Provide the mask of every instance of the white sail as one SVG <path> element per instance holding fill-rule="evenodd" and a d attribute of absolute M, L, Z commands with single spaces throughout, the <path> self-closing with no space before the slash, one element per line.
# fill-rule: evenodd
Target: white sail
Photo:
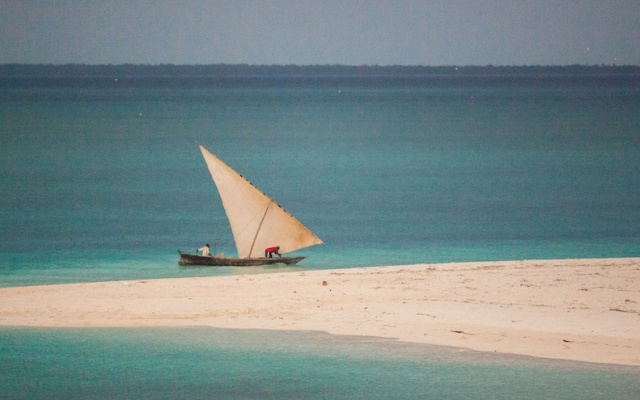
<path fill-rule="evenodd" d="M 323 243 L 320 239 L 290 214 L 247 180 L 226 164 L 202 146 L 199 146 L 219 193 L 232 230 L 239 258 L 256 257 L 263 257 L 265 249 L 272 246 L 280 246 L 280 253 L 286 253 L 310 246 Z"/>

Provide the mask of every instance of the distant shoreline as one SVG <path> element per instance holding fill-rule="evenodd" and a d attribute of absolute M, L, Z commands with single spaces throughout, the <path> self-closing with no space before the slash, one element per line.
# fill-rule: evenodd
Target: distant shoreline
<path fill-rule="evenodd" d="M 640 77 L 640 66 L 594 65 L 541 66 L 405 66 L 400 65 L 392 66 L 366 65 L 359 66 L 337 65 L 258 65 L 236 64 L 184 65 L 163 64 L 155 65 L 129 64 L 109 65 L 66 64 L 0 64 L 0 78 L 220 78 L 249 78 L 253 77 L 288 78 L 429 78 L 456 77 L 634 77 Z"/>

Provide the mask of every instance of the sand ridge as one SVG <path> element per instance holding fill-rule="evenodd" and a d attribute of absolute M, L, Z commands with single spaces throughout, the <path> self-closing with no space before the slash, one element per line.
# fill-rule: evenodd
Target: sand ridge
<path fill-rule="evenodd" d="M 640 258 L 605 259 L 535 260 L 411 265 L 327 270 L 314 270 L 214 277 L 102 282 L 60 285 L 0 288 L 0 326 L 89 327 L 207 326 L 230 328 L 297 330 L 315 330 L 338 334 L 377 336 L 421 343 L 464 347 L 476 350 L 605 363 L 640 365 Z"/>

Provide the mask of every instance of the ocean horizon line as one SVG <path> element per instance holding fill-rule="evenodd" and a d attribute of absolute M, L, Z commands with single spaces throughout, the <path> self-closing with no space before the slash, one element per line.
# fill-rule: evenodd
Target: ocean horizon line
<path fill-rule="evenodd" d="M 345 65 L 335 64 L 313 65 L 278 64 L 270 65 L 230 64 L 84 64 L 77 63 L 60 64 L 0 64 L 0 78 L 28 78 L 109 77 L 190 78 L 210 77 L 215 78 L 266 77 L 296 78 L 300 77 L 317 78 L 343 77 L 348 78 L 368 78 L 391 77 L 407 78 L 424 77 L 507 77 L 548 76 L 552 77 L 591 76 L 640 76 L 640 66 L 630 65 L 537 65 L 525 66 L 507 65 L 463 66 L 385 65 Z"/>

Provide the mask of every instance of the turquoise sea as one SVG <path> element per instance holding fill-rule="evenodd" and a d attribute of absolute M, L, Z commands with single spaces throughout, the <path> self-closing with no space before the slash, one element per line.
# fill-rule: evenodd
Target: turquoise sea
<path fill-rule="evenodd" d="M 418 345 L 366 337 L 345 337 L 309 332 L 280 332 L 229 330 L 205 328 L 103 329 L 38 329 L 2 328 L 0 345 L 0 398 L 25 399 L 375 399 L 637 399 L 640 394 L 639 368 L 557 361 L 478 352 L 454 348 Z"/>
<path fill-rule="evenodd" d="M 0 94 L 0 286 L 139 279 L 461 261 L 640 256 L 640 79 L 636 77 L 510 77 L 499 78 L 384 78 L 138 79 L 90 78 L 1 80 Z M 375 340 L 330 337 L 315 333 L 240 332 L 209 329 L 41 329 L 1 328 L 0 333 L 0 397 L 25 398 L 613 398 L 639 398 L 638 369 L 479 354 Z M 202 144 L 271 196 L 319 236 L 326 244 L 298 251 L 309 258 L 298 266 L 247 269 L 178 268 L 177 249 L 193 250 L 208 242 L 227 254 L 234 254 L 230 231 L 215 188 L 197 146 Z"/>

